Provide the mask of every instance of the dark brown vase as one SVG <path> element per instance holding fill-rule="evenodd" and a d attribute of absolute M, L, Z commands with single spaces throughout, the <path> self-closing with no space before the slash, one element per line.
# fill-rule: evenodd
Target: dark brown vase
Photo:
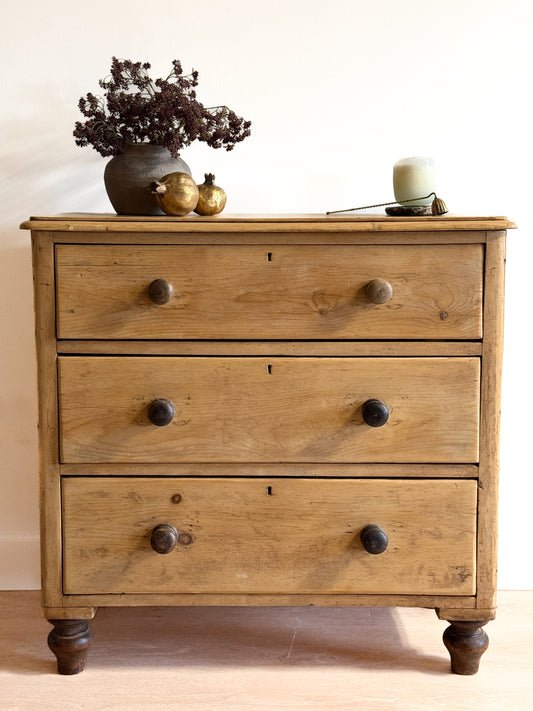
<path fill-rule="evenodd" d="M 156 200 L 149 187 L 152 182 L 172 172 L 183 172 L 191 174 L 189 167 L 181 158 L 173 158 L 167 149 L 161 146 L 149 144 L 134 144 L 127 147 L 122 154 L 114 157 L 107 163 L 104 174 L 104 183 L 111 203 L 117 214 L 126 215 L 160 215 L 164 214 L 159 207 Z"/>

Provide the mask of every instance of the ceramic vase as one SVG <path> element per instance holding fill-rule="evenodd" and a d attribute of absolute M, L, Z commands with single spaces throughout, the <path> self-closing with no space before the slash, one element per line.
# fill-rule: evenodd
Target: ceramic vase
<path fill-rule="evenodd" d="M 116 213 L 120 215 L 164 215 L 149 187 L 153 180 L 159 180 L 166 175 L 173 172 L 183 172 L 191 174 L 189 167 L 181 158 L 173 158 L 168 150 L 161 146 L 149 144 L 133 144 L 126 147 L 122 154 L 114 157 L 107 163 L 104 173 L 104 181 L 109 199 Z"/>

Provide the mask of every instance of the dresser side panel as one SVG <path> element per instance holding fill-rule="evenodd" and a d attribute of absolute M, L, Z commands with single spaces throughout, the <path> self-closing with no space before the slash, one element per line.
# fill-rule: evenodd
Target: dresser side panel
<path fill-rule="evenodd" d="M 42 602 L 45 607 L 61 605 L 62 595 L 61 550 L 61 509 L 59 463 L 56 346 L 54 251 L 53 234 L 44 232 L 32 233 L 32 249 L 34 285 L 35 324 L 38 377 L 40 489 L 41 562 L 42 592 Z"/>
<path fill-rule="evenodd" d="M 481 384 L 480 443 L 478 518 L 478 561 L 477 608 L 493 608 L 496 603 L 497 569 L 498 490 L 502 357 L 503 351 L 504 279 L 506 232 L 489 232 L 487 237 L 485 267 L 484 329 Z"/>

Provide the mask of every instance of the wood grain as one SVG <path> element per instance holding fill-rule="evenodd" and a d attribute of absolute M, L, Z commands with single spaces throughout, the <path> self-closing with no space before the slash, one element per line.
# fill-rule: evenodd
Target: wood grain
<path fill-rule="evenodd" d="M 475 481 L 403 481 L 274 479 L 270 480 L 198 480 L 70 478 L 63 481 L 65 593 L 225 592 L 230 593 L 348 593 L 471 594 L 475 589 L 475 515 L 478 491 Z M 149 539 L 154 526 L 170 522 L 180 533 L 180 543 L 173 552 L 163 556 L 152 551 Z M 358 535 L 367 523 L 377 523 L 387 531 L 390 544 L 384 553 L 372 556 L 364 550 Z"/>
<path fill-rule="evenodd" d="M 476 339 L 481 337 L 483 248 L 479 245 L 385 246 L 230 246 L 161 246 L 139 247 L 100 245 L 57 245 L 56 258 L 59 338 L 220 339 L 396 339 Z M 365 290 L 368 283 L 378 278 L 387 281 L 394 291 L 390 300 L 382 304 L 372 303 Z M 157 306 L 149 297 L 149 284 L 162 278 L 174 288 L 169 303 Z"/>
<path fill-rule="evenodd" d="M 267 230 L 282 232 L 303 230 L 342 231 L 410 231 L 499 230 L 511 229 L 516 226 L 505 217 L 492 217 L 451 215 L 435 217 L 391 217 L 383 215 L 349 214 L 330 216 L 324 214 L 284 215 L 222 215 L 211 217 L 187 216 L 183 218 L 167 217 L 143 218 L 112 215 L 108 214 L 78 214 L 74 213 L 45 217 L 34 217 L 20 225 L 24 229 L 84 232 L 90 230 L 129 232 L 180 231 L 240 231 L 257 232 Z"/>
<path fill-rule="evenodd" d="M 101 357 L 63 356 L 59 358 L 61 457 L 62 463 L 91 462 L 379 462 L 474 463 L 478 460 L 479 358 L 203 358 Z M 376 428 L 364 424 L 360 408 L 369 398 L 379 398 L 388 405 L 391 415 L 386 425 Z M 177 410 L 171 425 L 156 427 L 148 420 L 148 407 L 156 398 L 169 398 Z"/>
<path fill-rule="evenodd" d="M 205 476 L 218 477 L 227 476 L 292 477 L 375 478 L 462 478 L 477 479 L 479 467 L 475 464 L 444 464 L 360 463 L 295 463 L 289 464 L 277 462 L 264 464 L 242 462 L 222 463 L 218 462 L 182 463 L 177 462 L 167 463 L 144 462 L 140 468 L 136 463 L 99 463 L 65 464 L 60 465 L 61 476 L 155 476 L 190 477 Z"/>
<path fill-rule="evenodd" d="M 57 349 L 60 354 L 137 355 L 226 356 L 411 356 L 478 356 L 482 354 L 482 343 L 478 341 L 310 341 L 165 341 L 158 340 L 140 341 L 107 339 L 94 341 L 90 340 L 62 340 L 57 343 Z"/>
<path fill-rule="evenodd" d="M 448 595 L 426 594 L 422 595 L 402 594 L 334 594 L 330 593 L 318 594 L 282 594 L 278 593 L 268 594 L 240 593 L 171 593 L 151 592 L 142 594 L 98 593 L 65 595 L 63 599 L 66 618 L 71 605 L 75 607 L 86 602 L 92 605 L 104 607 L 144 607 L 148 606 L 195 607 L 221 606 L 228 607 L 258 606 L 271 607 L 303 606 L 340 607 L 408 607 L 437 608 L 442 605 L 451 606 L 460 618 L 460 610 L 470 610 L 470 617 L 465 611 L 465 618 L 476 619 L 475 595 Z"/>
<path fill-rule="evenodd" d="M 323 229 L 306 229 L 305 224 L 293 226 L 286 225 L 280 231 L 275 224 L 264 224 L 261 229 L 246 230 L 228 225 L 222 230 L 214 229 L 209 225 L 188 226 L 183 224 L 176 230 L 167 231 L 164 225 L 146 224 L 144 230 L 138 223 L 135 230 L 118 231 L 115 224 L 109 229 L 107 223 L 84 223 L 69 224 L 68 229 L 54 230 L 53 226 L 60 223 L 38 223 L 49 228 L 55 244 L 70 244 L 74 242 L 81 244 L 138 245 L 244 245 L 344 245 L 413 244 L 417 245 L 442 244 L 485 244 L 489 229 L 496 229 L 495 224 L 481 226 L 477 229 L 462 229 L 444 230 L 417 230 L 415 224 L 408 230 L 388 231 L 384 225 L 375 230 L 368 224 L 369 229 L 337 229 L 338 225 L 325 225 Z"/>

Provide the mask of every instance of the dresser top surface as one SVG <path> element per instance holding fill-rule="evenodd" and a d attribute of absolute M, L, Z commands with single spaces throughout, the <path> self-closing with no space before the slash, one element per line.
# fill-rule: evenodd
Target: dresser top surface
<path fill-rule="evenodd" d="M 192 215 L 183 217 L 161 216 L 137 216 L 91 213 L 65 213 L 51 216 L 34 216 L 21 224 L 21 228 L 39 231 L 70 232 L 74 231 L 107 232 L 189 232 L 302 231 L 336 232 L 340 231 L 363 232 L 416 232 L 482 230 L 501 230 L 514 229 L 516 225 L 503 216 L 482 216 L 452 215 L 420 217 L 395 217 L 371 214 L 348 215 L 302 214 L 219 215 L 211 217 Z"/>

